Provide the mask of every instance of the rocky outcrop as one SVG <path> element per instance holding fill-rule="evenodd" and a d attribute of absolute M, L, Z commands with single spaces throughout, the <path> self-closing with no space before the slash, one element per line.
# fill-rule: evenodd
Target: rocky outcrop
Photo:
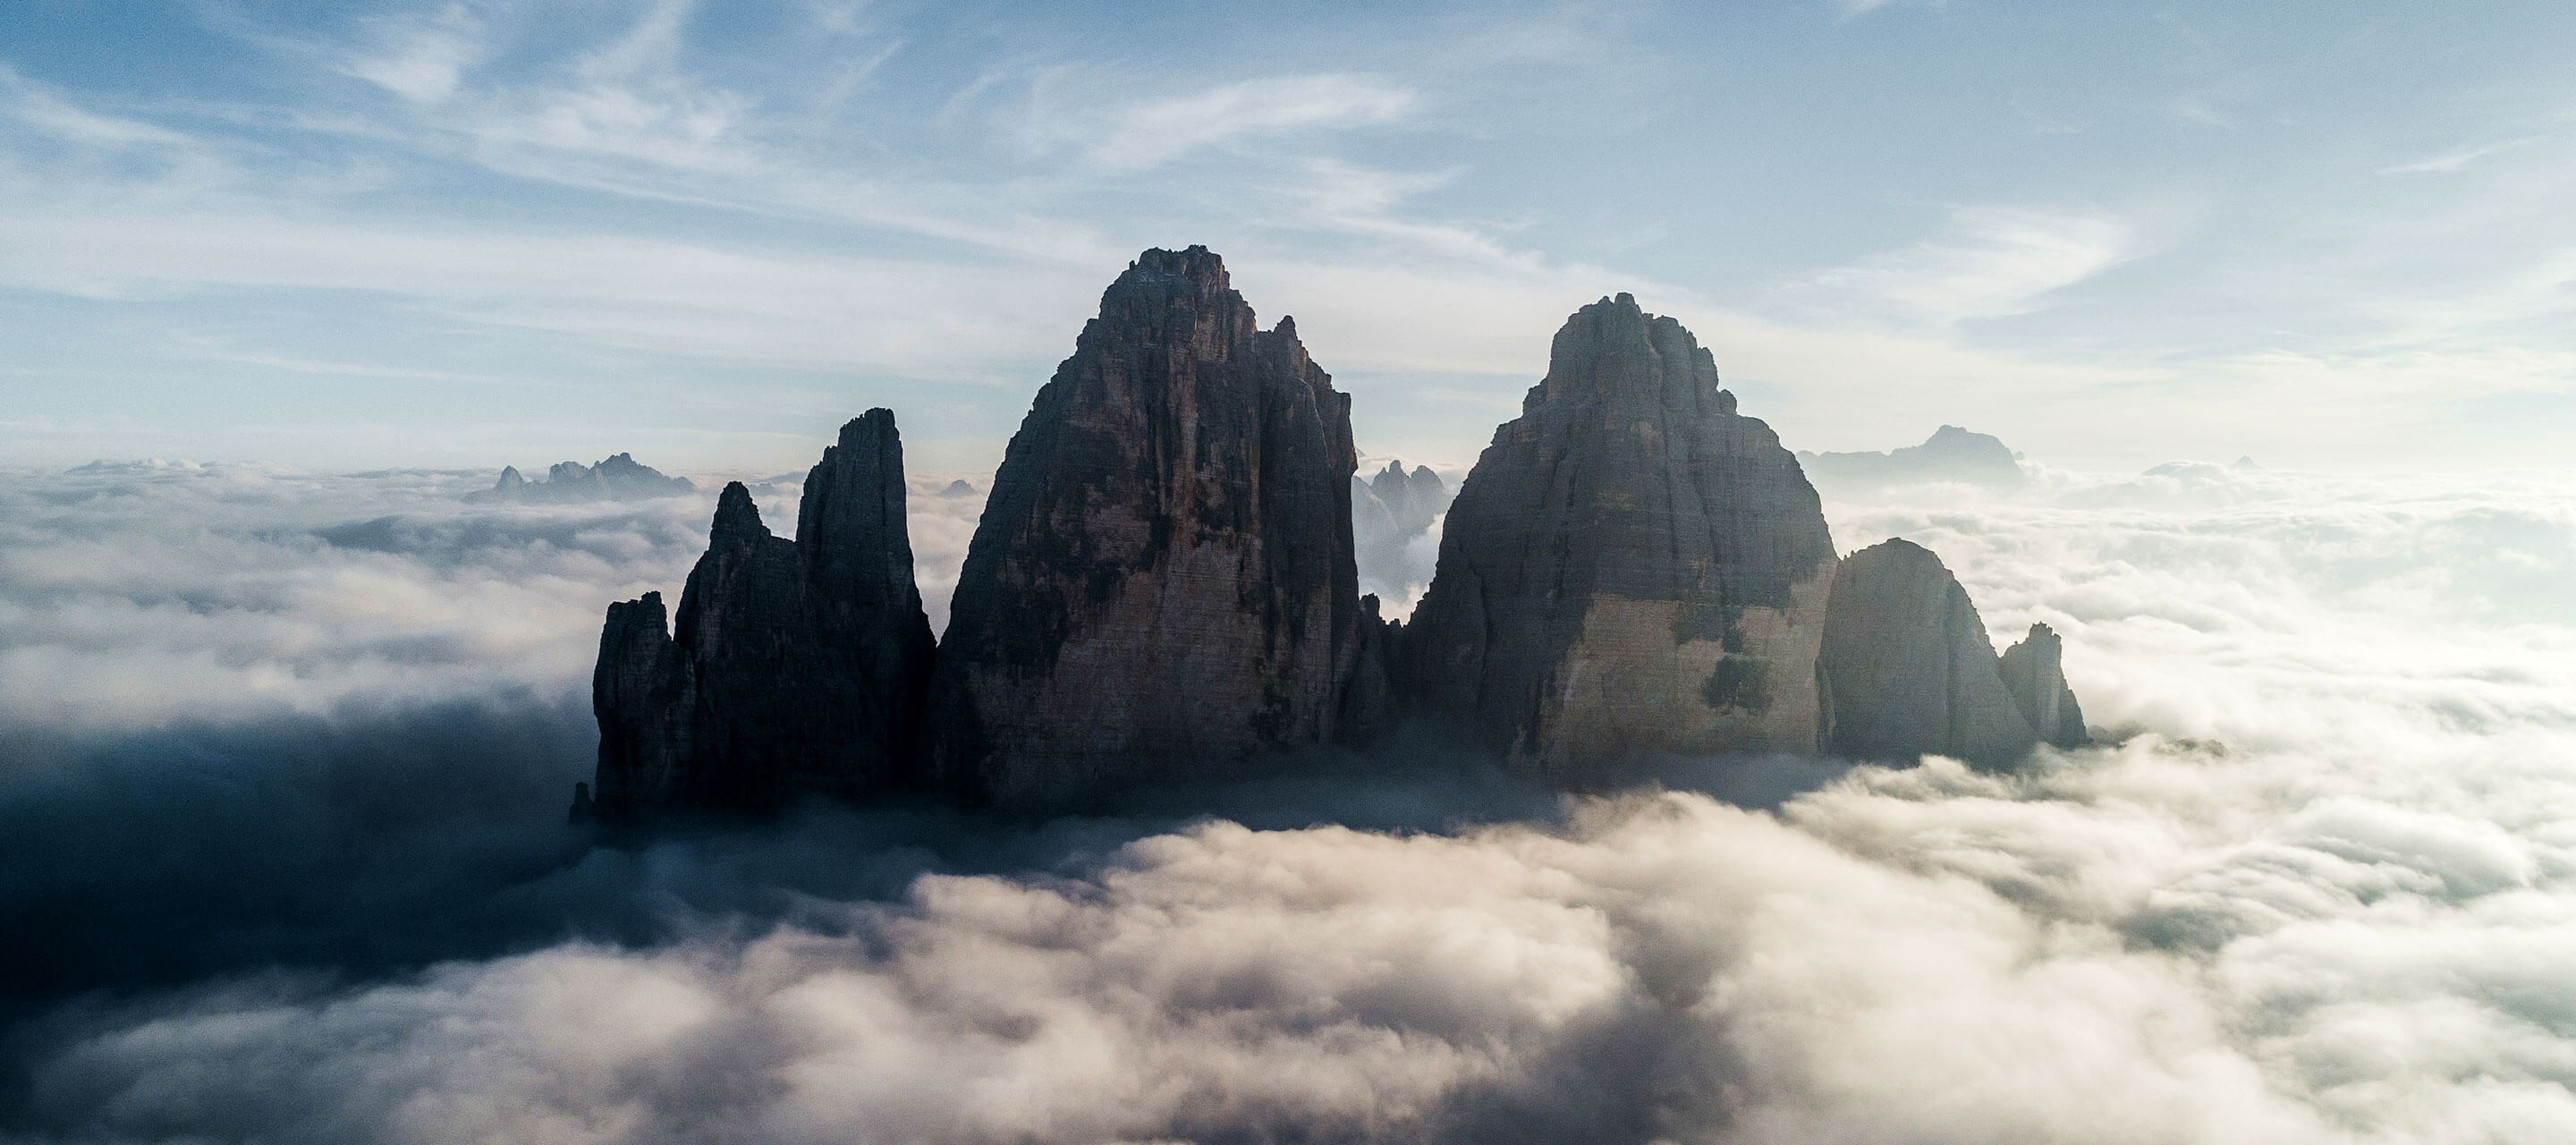
<path fill-rule="evenodd" d="M 571 462 L 555 463 L 542 481 L 528 482 L 515 467 L 505 467 L 493 488 L 467 495 L 466 500 L 480 502 L 564 504 L 591 501 L 652 499 L 695 492 L 695 485 L 684 477 L 671 477 L 634 461 L 629 453 L 618 453 L 590 467 Z"/>
<path fill-rule="evenodd" d="M 1349 521 L 1355 461 L 1346 398 L 1308 357 L 1288 319 L 1263 332 L 1214 253 L 1148 250 L 1116 282 L 1010 443 L 969 549 L 940 651 L 932 702 L 934 769 L 942 784 L 971 799 L 1033 804 L 1341 733 L 1362 635 Z"/>
<path fill-rule="evenodd" d="M 708 550 L 690 574 L 671 631 L 658 593 L 610 606 L 593 684 L 601 741 L 593 802 L 602 821 L 633 821 L 668 812 L 758 813 L 808 794 L 860 798 L 913 782 L 933 644 L 915 583 L 906 520 L 901 448 L 892 414 L 880 408 L 850 422 L 806 478 L 794 541 L 772 535 L 743 484 L 728 484 L 719 499 Z"/>
<path fill-rule="evenodd" d="M 1604 777 L 1598 767 L 1632 751 L 1706 752 L 1812 751 L 1819 722 L 1814 667 L 1834 552 L 1818 497 L 1769 426 L 1737 412 L 1735 396 L 1721 387 L 1712 357 L 1677 321 L 1646 314 L 1625 294 L 1581 308 L 1555 336 L 1547 376 L 1528 393 L 1520 418 L 1502 425 L 1448 508 L 1434 580 L 1398 640 L 1399 690 L 1408 700 L 1465 725 L 1536 774 L 1577 787 Z"/>
<path fill-rule="evenodd" d="M 2079 748 L 2090 742 L 2079 703 L 2065 680 L 2062 668 L 2062 640 L 2048 624 L 2034 623 L 2023 640 L 2006 649 L 1999 661 L 2001 679 L 2033 731 L 2041 741 L 2063 749 Z"/>
<path fill-rule="evenodd" d="M 1815 672 L 1824 701 L 1819 737 L 1829 749 L 1853 759 L 1911 763 L 1924 754 L 1943 754 L 1988 767 L 2007 766 L 2027 755 L 2038 738 L 2002 679 L 1997 656 L 1967 592 L 1932 552 L 1908 541 L 1892 539 L 1845 557 L 1834 575 Z"/>
<path fill-rule="evenodd" d="M 1819 488 L 1832 495 L 1862 495 L 1892 486 L 1933 482 L 1951 482 L 1995 488 L 2018 488 L 2028 481 L 2014 452 L 1996 437 L 1945 424 L 1923 443 L 1886 452 L 1857 452 L 1799 453 L 1799 461 Z"/>

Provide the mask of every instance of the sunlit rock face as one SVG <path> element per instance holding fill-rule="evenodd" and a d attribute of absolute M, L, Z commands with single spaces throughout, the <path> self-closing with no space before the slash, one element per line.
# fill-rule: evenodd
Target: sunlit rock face
<path fill-rule="evenodd" d="M 1360 653 L 1360 609 L 1350 527 L 1354 454 L 1346 398 L 1308 357 L 1288 320 L 1264 332 L 1212 252 L 1148 250 L 1103 295 L 1101 310 L 1045 387 L 1006 452 L 963 568 L 939 657 L 931 714 L 934 766 L 940 783 L 973 800 L 1035 804 L 1277 747 L 1329 740 L 1372 717 L 1348 691 Z"/>
<path fill-rule="evenodd" d="M 2004 680 L 1999 661 L 1979 616 L 1963 587 L 1931 551 L 1903 539 L 1892 539 L 1845 557 L 1834 575 L 1816 671 L 1824 701 L 1820 734 L 1829 749 L 1855 759 L 1911 764 L 1926 754 L 1947 755 L 1987 767 L 2009 766 L 2028 754 L 2038 739 Z"/>
<path fill-rule="evenodd" d="M 1556 333 L 1547 377 L 1527 394 L 1522 416 L 1501 426 L 1448 509 L 1434 581 L 1399 638 L 1399 692 L 1435 717 L 1461 721 L 1528 770 L 1576 787 L 1595 780 L 1604 764 L 1630 752 L 1810 751 L 1819 725 L 1814 665 L 1834 551 L 1817 494 L 1768 425 L 1738 413 L 1707 351 L 1673 318 L 1648 315 L 1624 294 L 1582 308 Z"/>
<path fill-rule="evenodd" d="M 669 812 L 757 813 L 812 794 L 861 799 L 917 780 L 921 714 L 928 683 L 933 643 L 916 588 L 906 518 L 900 442 L 891 412 L 879 409 L 851 421 L 806 478 L 795 540 L 773 536 L 743 484 L 729 484 L 720 497 L 708 549 L 688 578 L 672 632 L 666 632 L 659 594 L 610 606 L 594 680 L 594 707 L 602 731 L 594 806 L 604 821 L 634 821 Z"/>
<path fill-rule="evenodd" d="M 2062 638 L 2046 623 L 2033 623 L 2024 639 L 2007 649 L 1998 661 L 2002 681 L 2039 740 L 2060 748 L 2082 747 L 2090 741 L 2079 703 L 2065 679 L 2062 666 Z"/>

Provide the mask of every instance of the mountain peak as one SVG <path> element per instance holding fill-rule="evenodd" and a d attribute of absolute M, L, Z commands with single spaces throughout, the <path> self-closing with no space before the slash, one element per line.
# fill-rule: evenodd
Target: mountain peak
<path fill-rule="evenodd" d="M 711 531 L 711 544 L 718 546 L 742 543 L 771 537 L 746 486 L 740 480 L 728 483 L 721 492 Z"/>

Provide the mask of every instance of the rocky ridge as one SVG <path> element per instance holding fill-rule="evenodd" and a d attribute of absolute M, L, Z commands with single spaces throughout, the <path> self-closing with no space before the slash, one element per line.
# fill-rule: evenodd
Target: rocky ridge
<path fill-rule="evenodd" d="M 944 639 L 933 645 L 913 578 L 900 443 L 887 410 L 852 420 L 805 481 L 794 540 L 771 534 L 745 486 L 728 485 L 673 618 L 657 593 L 610 606 L 593 688 L 602 735 L 595 791 L 576 795 L 575 817 L 630 824 L 680 812 L 762 812 L 809 794 L 855 799 L 921 788 L 964 802 L 1043 807 L 1302 745 L 1358 741 L 1405 717 L 1451 723 L 1549 783 L 1593 787 L 1628 753 L 1831 753 L 1900 763 L 1933 751 L 2006 767 L 2038 743 L 2082 744 L 2083 720 L 2061 670 L 2062 641 L 2043 624 L 1998 658 L 1965 591 L 1928 549 L 1894 540 L 1837 560 L 1816 492 L 1767 424 L 1745 415 L 1690 332 L 1621 295 L 1581 308 L 1556 335 L 1548 369 L 1449 503 L 1431 586 L 1409 624 L 1389 622 L 1356 582 L 1355 529 L 1427 530 L 1447 492 L 1435 474 L 1398 465 L 1359 480 L 1346 398 L 1307 354 L 1290 319 L 1264 331 L 1214 254 L 1149 250 L 1119 277 L 1012 439 L 968 551 Z"/>
<path fill-rule="evenodd" d="M 674 496 L 695 492 L 696 486 L 685 477 L 669 476 L 634 461 L 629 453 L 618 453 L 590 467 L 568 461 L 554 464 L 542 480 L 528 482 L 514 466 L 504 468 L 494 487 L 466 495 L 466 500 L 474 502 L 565 504 L 590 501 L 637 500 Z"/>
<path fill-rule="evenodd" d="M 1996 437 L 1945 424 L 1923 443 L 1883 452 L 1799 452 L 1800 465 L 1819 488 L 1833 495 L 1866 494 L 1889 486 L 1940 481 L 2003 489 L 2016 488 L 2028 483 L 2016 454 Z"/>

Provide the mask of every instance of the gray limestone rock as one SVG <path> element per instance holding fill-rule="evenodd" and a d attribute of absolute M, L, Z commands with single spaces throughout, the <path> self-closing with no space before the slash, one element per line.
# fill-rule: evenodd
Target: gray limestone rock
<path fill-rule="evenodd" d="M 1998 664 L 2002 681 L 2031 727 L 2042 741 L 2068 750 L 2088 744 L 2089 738 L 2079 704 L 2066 681 L 2062 669 L 2062 639 L 2045 623 L 2033 623 L 2024 639 L 2004 651 Z"/>
<path fill-rule="evenodd" d="M 891 412 L 879 409 L 851 421 L 806 478 L 796 540 L 772 536 L 743 484 L 729 483 L 719 499 L 708 550 L 689 576 L 672 632 L 666 632 L 660 595 L 610 606 L 594 680 L 594 707 L 602 732 L 594 802 L 604 822 L 630 822 L 673 811 L 759 814 L 806 795 L 860 798 L 916 781 L 921 714 L 930 671 L 932 641 L 913 576 L 899 440 Z"/>
<path fill-rule="evenodd" d="M 1398 692 L 1435 715 L 1463 723 L 1528 771 L 1577 787 L 1605 779 L 1607 763 L 1630 752 L 1813 751 L 1818 724 L 1814 664 L 1834 551 L 1818 497 L 1769 426 L 1738 413 L 1707 352 L 1675 319 L 1648 315 L 1625 293 L 1580 309 L 1555 336 L 1547 376 L 1528 393 L 1520 418 L 1502 425 L 1448 508 L 1434 580 L 1397 641 Z"/>
<path fill-rule="evenodd" d="M 1948 755 L 1985 767 L 2007 767 L 2028 754 L 2037 738 L 2002 677 L 1998 659 L 1970 597 L 1934 553 L 1910 542 L 1893 538 L 1844 558 L 1833 579 L 1815 675 L 1824 700 L 1818 737 L 1832 750 L 1855 759 L 1910 763 L 1927 753 Z"/>
<path fill-rule="evenodd" d="M 1195 246 L 1183 251 L 1147 250 L 1103 295 L 1100 313 L 1037 397 L 995 476 L 955 594 L 932 693 L 933 764 L 941 783 L 970 800 L 1042 804 L 1131 780 L 1178 773 L 1271 748 L 1339 737 L 1362 638 L 1350 528 L 1353 451 L 1346 398 L 1308 357 L 1288 319 L 1263 332 L 1214 253 Z"/>

